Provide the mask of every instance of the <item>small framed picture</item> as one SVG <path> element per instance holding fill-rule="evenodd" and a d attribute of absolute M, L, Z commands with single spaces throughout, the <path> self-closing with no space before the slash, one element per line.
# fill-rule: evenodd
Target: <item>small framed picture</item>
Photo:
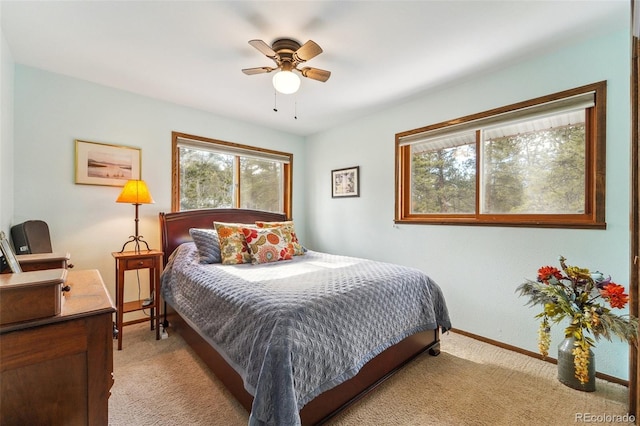
<path fill-rule="evenodd" d="M 359 188 L 359 166 L 341 169 L 332 170 L 331 174 L 332 196 L 333 198 L 352 197 L 359 197 L 360 193 Z"/>
<path fill-rule="evenodd" d="M 10 268 L 13 273 L 23 272 L 20 265 L 10 245 L 9 241 L 8 241 L 4 232 L 0 231 L 0 249 L 2 254 Z"/>
<path fill-rule="evenodd" d="M 75 177 L 75 183 L 80 184 L 114 186 L 124 186 L 127 181 L 131 179 L 139 180 L 141 175 L 141 149 L 137 148 L 76 140 Z"/>

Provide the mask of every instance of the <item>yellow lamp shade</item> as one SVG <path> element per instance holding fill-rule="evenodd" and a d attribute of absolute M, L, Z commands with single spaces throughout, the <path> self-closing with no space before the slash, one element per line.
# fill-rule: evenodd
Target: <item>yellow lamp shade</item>
<path fill-rule="evenodd" d="M 154 203 L 146 184 L 143 180 L 129 180 L 125 185 L 116 201 L 120 203 L 143 204 Z"/>

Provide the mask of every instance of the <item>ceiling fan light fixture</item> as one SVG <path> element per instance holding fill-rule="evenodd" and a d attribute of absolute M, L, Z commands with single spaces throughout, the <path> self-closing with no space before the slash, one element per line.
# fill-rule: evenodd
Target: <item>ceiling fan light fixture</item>
<path fill-rule="evenodd" d="M 296 93 L 300 86 L 300 78 L 295 74 L 291 71 L 283 70 L 276 73 L 273 78 L 272 82 L 275 90 L 283 94 L 291 94 Z"/>

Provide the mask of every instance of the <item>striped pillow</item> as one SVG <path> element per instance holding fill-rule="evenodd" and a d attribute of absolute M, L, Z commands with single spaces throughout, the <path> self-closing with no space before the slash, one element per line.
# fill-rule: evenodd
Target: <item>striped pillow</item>
<path fill-rule="evenodd" d="M 199 263 L 204 264 L 220 263 L 221 261 L 220 244 L 218 239 L 218 235 L 215 229 L 197 228 L 190 228 L 189 232 L 197 248 L 199 256 Z"/>

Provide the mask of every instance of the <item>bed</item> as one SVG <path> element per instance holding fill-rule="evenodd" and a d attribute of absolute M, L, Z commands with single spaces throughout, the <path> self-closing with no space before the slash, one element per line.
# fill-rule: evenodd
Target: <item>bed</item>
<path fill-rule="evenodd" d="M 284 261 L 255 264 L 228 265 L 203 263 L 189 229 L 213 229 L 213 222 L 253 224 L 257 222 L 284 222 L 287 218 L 281 214 L 242 209 L 204 209 L 160 214 L 161 237 L 165 266 L 162 276 L 162 296 L 166 306 L 165 325 L 179 333 L 250 414 L 250 425 L 277 424 L 321 424 L 369 392 L 411 360 L 426 351 L 435 356 L 440 351 L 439 330 L 448 330 L 450 326 L 446 305 L 439 287 L 427 276 L 416 269 L 362 259 L 327 254 L 305 249 L 303 254 Z M 388 284 L 375 284 L 379 274 L 384 276 Z M 249 324 L 259 325 L 254 331 Z M 400 309 L 390 303 L 399 303 Z"/>

